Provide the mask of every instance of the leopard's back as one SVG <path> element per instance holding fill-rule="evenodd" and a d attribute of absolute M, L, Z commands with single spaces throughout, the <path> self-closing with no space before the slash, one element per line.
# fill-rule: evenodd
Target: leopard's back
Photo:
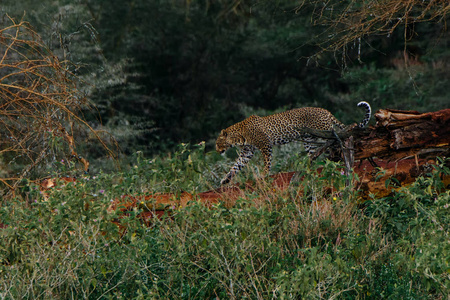
<path fill-rule="evenodd" d="M 315 107 L 303 107 L 264 117 L 262 117 L 262 129 L 268 136 L 273 146 L 287 143 L 294 140 L 300 139 L 305 135 L 301 133 L 301 128 L 306 128 L 320 130 L 331 130 L 337 127 L 342 129 L 346 126 L 338 120 L 326 109 Z"/>

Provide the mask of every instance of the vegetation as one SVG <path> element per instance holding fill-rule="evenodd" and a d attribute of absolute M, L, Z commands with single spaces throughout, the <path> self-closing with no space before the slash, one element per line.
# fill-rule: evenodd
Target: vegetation
<path fill-rule="evenodd" d="M 0 211 L 2 226 L 0 244 L 0 288 L 2 298 L 45 298 L 68 299 L 76 298 L 167 299 L 249 299 L 292 298 L 362 299 L 399 298 L 406 299 L 445 298 L 450 291 L 449 263 L 450 193 L 442 190 L 441 173 L 450 174 L 443 161 L 410 187 L 396 191 L 388 198 L 376 199 L 357 206 L 357 198 L 351 187 L 345 187 L 346 177 L 336 170 L 336 164 L 328 161 L 310 166 L 300 156 L 291 160 L 300 170 L 305 179 L 286 191 L 273 190 L 269 185 L 261 184 L 255 191 L 247 193 L 231 206 L 225 201 L 209 207 L 194 201 L 185 207 L 172 207 L 161 219 L 155 218 L 147 226 L 136 217 L 150 202 L 146 202 L 126 213 L 110 210 L 111 201 L 125 194 L 139 195 L 181 188 L 192 191 L 211 180 L 210 166 L 215 157 L 205 155 L 200 145 L 195 149 L 181 148 L 173 158 L 137 159 L 135 167 L 129 172 L 121 174 L 101 174 L 94 178 L 85 178 L 49 192 L 48 201 L 44 201 L 37 186 L 30 183 L 23 192 L 26 198 L 17 198 L 3 205 Z M 321 176 L 314 170 L 323 166 Z M 241 174 L 241 180 L 248 180 Z"/>
<path fill-rule="evenodd" d="M 450 175 L 449 160 L 441 159 L 411 186 L 393 190 L 389 197 L 359 203 L 356 189 L 344 183 L 357 180 L 340 174 L 335 163 L 325 160 L 313 164 L 298 154 L 298 146 L 275 149 L 274 172 L 297 170 L 302 180 L 283 191 L 273 188 L 269 179 L 258 180 L 257 189 L 246 190 L 238 200 L 226 199 L 209 207 L 192 200 L 186 207 L 169 207 L 163 216 L 142 222 L 142 212 L 155 210 L 152 201 L 147 199 L 128 212 L 112 206 L 121 196 L 188 192 L 195 195 L 216 187 L 235 155 L 231 150 L 224 159 L 211 149 L 219 130 L 254 113 L 262 115 L 299 106 L 314 105 L 329 109 L 346 124 L 362 118 L 355 105 L 360 99 L 370 102 L 375 110 L 386 107 L 427 111 L 448 108 L 449 64 L 448 1 L 391 0 L 387 1 L 237 1 L 225 0 L 185 1 L 5 0 L 0 8 L 0 299 L 242 299 L 380 299 L 445 299 L 450 293 L 450 194 L 440 176 Z M 259 176 L 258 159 L 236 177 L 240 187 Z M 75 181 L 49 189 L 42 189 L 42 178 L 76 177 Z"/>
<path fill-rule="evenodd" d="M 17 20 L 23 19 L 30 22 L 57 56 L 75 63 L 70 69 L 87 83 L 79 87 L 97 109 L 83 112 L 94 129 L 105 129 L 113 135 L 120 145 L 125 159 L 138 150 L 148 156 L 173 151 L 179 143 L 206 141 L 207 149 L 211 149 L 220 130 L 254 113 L 265 115 L 275 111 L 304 106 L 320 106 L 328 109 L 346 124 L 361 119 L 354 105 L 362 100 L 370 102 L 375 110 L 386 107 L 427 111 L 448 107 L 449 36 L 446 27 L 449 9 L 447 1 L 324 1 L 232 1 L 228 0 L 206 1 L 113 1 L 24 0 L 20 2 L 6 0 L 3 10 Z M 93 147 L 85 150 L 93 163 L 101 154 Z"/>
<path fill-rule="evenodd" d="M 76 78 L 70 70 L 69 61 L 60 61 L 48 48 L 27 23 L 16 23 L 10 18 L 10 25 L 0 30 L 0 48 L 3 52 L 0 61 L 0 96 L 2 100 L 0 110 L 0 131 L 2 147 L 0 151 L 0 164 L 1 168 L 0 177 L 1 186 L 7 191 L 14 191 L 22 179 L 36 177 L 52 169 L 59 162 L 79 161 L 86 172 L 89 168 L 89 162 L 76 152 L 77 137 L 88 132 L 93 135 L 92 139 L 96 139 L 113 155 L 98 134 L 79 113 L 83 106 L 88 106 L 88 101 L 78 89 Z"/>

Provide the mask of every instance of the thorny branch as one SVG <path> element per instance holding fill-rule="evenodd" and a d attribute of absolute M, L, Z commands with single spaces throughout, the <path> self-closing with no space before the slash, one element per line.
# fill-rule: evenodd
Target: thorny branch
<path fill-rule="evenodd" d="M 366 42 L 365 38 L 376 35 L 391 36 L 396 29 L 403 27 L 405 45 L 411 39 L 414 34 L 414 24 L 426 22 L 442 23 L 442 30 L 446 30 L 446 24 L 450 10 L 450 2 L 447 0 L 433 0 L 429 1 L 417 0 L 395 0 L 379 1 L 375 0 L 361 1 L 357 0 L 341 1 L 337 1 L 327 0 L 323 1 L 313 0 L 304 0 L 296 7 L 296 13 L 307 7 L 313 7 L 311 19 L 314 24 L 324 26 L 325 29 L 319 38 L 322 41 L 318 44 L 321 49 L 317 55 L 325 51 L 342 52 L 343 60 L 345 60 L 346 53 L 351 46 L 358 51 L 358 59 L 360 59 L 360 54 L 361 44 Z M 405 64 L 407 53 L 405 51 Z"/>
<path fill-rule="evenodd" d="M 39 179 L 43 174 L 36 169 L 51 165 L 57 160 L 62 159 L 66 161 L 73 159 L 80 163 L 86 172 L 89 167 L 89 162 L 76 152 L 76 135 L 83 131 L 88 131 L 97 139 L 111 157 L 115 156 L 97 132 L 82 118 L 81 109 L 90 107 L 88 101 L 77 87 L 78 79 L 70 70 L 72 65 L 67 61 L 60 61 L 26 22 L 16 22 L 10 18 L 11 25 L 0 29 L 0 194 L 13 194 L 22 179 Z"/>

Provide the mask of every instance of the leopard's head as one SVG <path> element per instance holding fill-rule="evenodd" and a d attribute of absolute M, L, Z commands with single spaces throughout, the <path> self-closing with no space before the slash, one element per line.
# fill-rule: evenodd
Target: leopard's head
<path fill-rule="evenodd" d="M 222 130 L 218 137 L 216 141 L 216 151 L 222 154 L 228 149 L 231 147 L 238 145 L 244 145 L 245 143 L 245 139 L 238 131 L 232 130 L 235 128 L 232 126 L 228 128 L 223 130 Z"/>

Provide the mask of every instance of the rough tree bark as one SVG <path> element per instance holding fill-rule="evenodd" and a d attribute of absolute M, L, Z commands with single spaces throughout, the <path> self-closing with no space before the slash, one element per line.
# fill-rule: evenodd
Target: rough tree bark
<path fill-rule="evenodd" d="M 366 159 L 375 157 L 392 161 L 414 156 L 429 157 L 444 156 L 448 156 L 450 145 L 450 109 L 446 109 L 435 112 L 424 113 L 420 113 L 416 111 L 405 111 L 385 109 L 380 109 L 375 115 L 377 122 L 375 126 L 368 129 L 355 132 L 355 137 L 357 141 L 355 144 L 356 150 L 355 159 Z"/>
<path fill-rule="evenodd" d="M 360 177 L 359 187 L 363 198 L 367 198 L 371 194 L 380 197 L 386 196 L 392 192 L 392 187 L 385 187 L 385 180 L 394 179 L 399 186 L 404 186 L 414 182 L 416 178 L 433 170 L 430 165 L 436 163 L 436 157 L 448 157 L 450 153 L 450 108 L 434 112 L 422 113 L 415 111 L 404 111 L 389 109 L 382 109 L 374 114 L 377 122 L 375 126 L 365 129 L 354 130 L 355 146 L 355 159 L 360 161 L 354 166 L 354 170 Z M 441 175 L 447 188 L 450 184 L 450 177 Z M 380 169 L 385 174 L 380 178 Z"/>

